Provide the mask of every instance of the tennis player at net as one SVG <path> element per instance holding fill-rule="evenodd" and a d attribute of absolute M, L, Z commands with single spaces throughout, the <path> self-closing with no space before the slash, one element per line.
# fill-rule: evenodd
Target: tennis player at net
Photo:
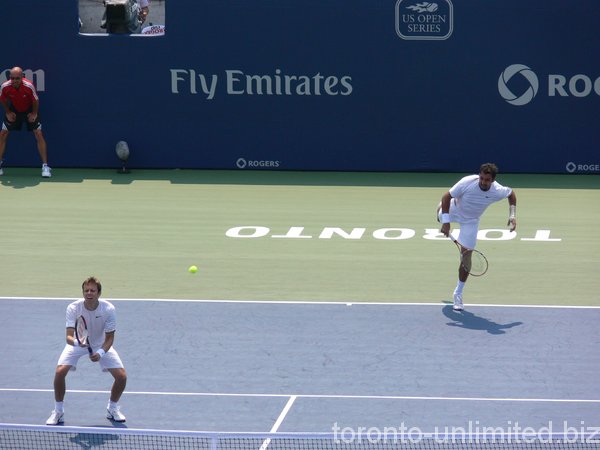
<path fill-rule="evenodd" d="M 470 175 L 461 179 L 443 195 L 437 210 L 438 221 L 442 223 L 440 232 L 447 237 L 449 236 L 451 223 L 458 223 L 460 227 L 460 232 L 457 240 L 467 253 L 475 248 L 480 219 L 487 207 L 493 203 L 507 198 L 509 205 L 509 215 L 508 224 L 512 233 L 516 228 L 516 206 L 517 200 L 514 192 L 511 188 L 503 186 L 496 181 L 498 169 L 494 163 L 486 163 L 481 165 L 479 175 Z M 464 309 L 462 297 L 463 289 L 469 274 L 462 264 L 459 267 L 458 283 L 453 293 L 453 309 L 459 311 Z"/>
<path fill-rule="evenodd" d="M 127 420 L 120 410 L 118 402 L 126 386 L 127 376 L 122 362 L 117 352 L 113 347 L 116 324 L 115 308 L 110 302 L 99 299 L 102 288 L 100 281 L 94 277 L 89 277 L 82 284 L 83 298 L 68 305 L 66 312 L 66 344 L 59 358 L 54 377 L 55 408 L 46 422 L 47 425 L 56 425 L 64 421 L 64 409 L 63 402 L 66 390 L 66 376 L 70 370 L 75 370 L 78 360 L 83 356 L 88 356 L 93 363 L 98 363 L 102 370 L 110 372 L 114 378 L 107 410 L 107 418 L 119 422 Z"/>

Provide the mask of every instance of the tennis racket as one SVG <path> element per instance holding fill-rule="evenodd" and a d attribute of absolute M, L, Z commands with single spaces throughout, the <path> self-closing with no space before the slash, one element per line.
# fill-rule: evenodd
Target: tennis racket
<path fill-rule="evenodd" d="M 89 344 L 88 339 L 88 330 L 86 321 L 82 314 L 76 319 L 75 330 L 75 335 L 77 342 L 81 345 L 87 345 L 88 351 L 91 356 L 93 353 L 92 349 Z"/>
<path fill-rule="evenodd" d="M 460 256 L 461 266 L 471 275 L 476 277 L 484 275 L 488 269 L 488 262 L 486 257 L 479 250 L 464 248 L 450 233 L 449 238 L 457 245 Z"/>

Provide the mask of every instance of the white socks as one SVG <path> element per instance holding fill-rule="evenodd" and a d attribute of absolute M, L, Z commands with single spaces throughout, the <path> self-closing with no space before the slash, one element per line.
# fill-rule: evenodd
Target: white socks
<path fill-rule="evenodd" d="M 465 286 L 465 282 L 459 281 L 458 281 L 457 285 L 454 291 L 454 294 L 462 294 L 464 286 Z"/>

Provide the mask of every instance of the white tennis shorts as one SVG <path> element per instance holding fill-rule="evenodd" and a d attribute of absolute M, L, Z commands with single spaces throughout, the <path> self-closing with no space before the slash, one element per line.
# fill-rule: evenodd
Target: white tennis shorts
<path fill-rule="evenodd" d="M 76 370 L 77 363 L 82 356 L 88 357 L 89 353 L 86 347 L 76 347 L 66 344 L 59 358 L 57 365 L 69 365 L 71 366 L 70 370 Z M 116 350 L 112 346 L 107 353 L 102 357 L 98 363 L 104 372 L 109 370 L 107 369 L 120 368 L 124 368 L 123 364 Z"/>
<path fill-rule="evenodd" d="M 479 223 L 465 223 L 460 225 L 460 230 L 455 230 L 451 233 L 461 245 L 466 248 L 471 250 L 476 247 L 478 228 Z"/>
<path fill-rule="evenodd" d="M 450 213 L 450 223 L 459 223 L 460 229 L 451 231 L 453 232 L 451 233 L 460 244 L 464 247 L 470 249 L 474 249 L 476 245 L 477 241 L 477 237 L 479 225 L 479 221 L 471 221 L 463 223 L 458 222 L 458 218 L 452 213 L 452 207 Z M 441 202 L 438 206 L 438 220 L 441 224 Z"/>

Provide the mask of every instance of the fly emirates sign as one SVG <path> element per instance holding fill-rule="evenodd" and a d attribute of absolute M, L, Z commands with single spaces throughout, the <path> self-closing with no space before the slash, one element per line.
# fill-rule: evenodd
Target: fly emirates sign
<path fill-rule="evenodd" d="M 330 75 L 318 73 L 308 75 L 284 74 L 279 68 L 270 74 L 247 74 L 241 70 L 226 70 L 220 74 L 208 74 L 200 73 L 193 69 L 170 69 L 171 94 L 195 94 L 204 96 L 208 100 L 213 100 L 218 94 L 233 95 L 262 96 L 349 96 L 353 93 L 352 77 L 348 75 Z"/>

